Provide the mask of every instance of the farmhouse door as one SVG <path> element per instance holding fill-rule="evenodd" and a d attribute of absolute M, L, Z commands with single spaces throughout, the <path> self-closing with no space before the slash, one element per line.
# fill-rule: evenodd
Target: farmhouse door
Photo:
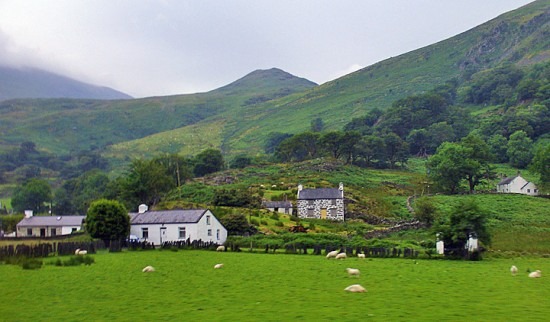
<path fill-rule="evenodd" d="M 320 215 L 321 219 L 326 219 L 327 215 L 327 209 L 325 208 L 321 208 Z"/>
<path fill-rule="evenodd" d="M 40 231 L 40 237 L 46 237 L 46 230 L 45 228 L 41 228 Z"/>
<path fill-rule="evenodd" d="M 166 227 L 161 227 L 160 230 L 160 244 L 161 244 L 167 240 L 166 233 Z"/>

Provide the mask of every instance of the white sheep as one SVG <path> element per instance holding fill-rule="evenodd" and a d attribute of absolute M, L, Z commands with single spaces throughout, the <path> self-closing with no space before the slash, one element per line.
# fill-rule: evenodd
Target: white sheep
<path fill-rule="evenodd" d="M 147 267 L 143 268 L 142 272 L 146 273 L 147 272 L 153 272 L 155 271 L 154 267 L 150 266 L 145 266 Z"/>
<path fill-rule="evenodd" d="M 356 255 L 358 256 L 356 257 L 361 258 L 365 258 L 365 254 L 364 253 L 360 253 Z"/>
<path fill-rule="evenodd" d="M 214 269 L 219 269 L 223 267 L 225 265 L 222 263 L 218 263 L 220 264 L 216 264 L 214 267 Z"/>
<path fill-rule="evenodd" d="M 221 245 L 222 246 L 218 246 L 216 250 L 216 251 L 221 252 L 225 251 L 225 246 Z"/>
<path fill-rule="evenodd" d="M 541 276 L 541 272 L 540 270 L 536 270 L 536 271 L 529 273 L 528 277 L 533 278 L 540 278 Z"/>
<path fill-rule="evenodd" d="M 336 259 L 346 259 L 347 257 L 346 253 L 342 252 L 342 253 L 337 254 L 335 258 Z"/>
<path fill-rule="evenodd" d="M 336 250 L 332 251 L 328 253 L 327 253 L 326 257 L 327 259 L 332 258 L 337 256 L 339 252 L 339 250 Z"/>
<path fill-rule="evenodd" d="M 80 250 L 81 249 L 76 249 L 74 253 L 76 255 L 78 255 Z"/>
<path fill-rule="evenodd" d="M 352 292 L 357 293 L 355 292 L 362 293 L 366 292 L 366 289 L 362 286 L 358 284 L 354 284 L 349 286 L 344 289 L 345 291 Z"/>
<path fill-rule="evenodd" d="M 355 276 L 359 277 L 360 275 L 360 270 L 358 269 L 350 268 L 346 268 L 346 272 L 347 271 L 349 276 Z"/>
<path fill-rule="evenodd" d="M 74 253 L 77 255 L 87 255 L 87 250 L 78 250 L 79 251 Z"/>
<path fill-rule="evenodd" d="M 518 272 L 518 268 L 514 265 L 512 265 L 510 269 L 511 274 L 514 276 L 516 276 Z"/>

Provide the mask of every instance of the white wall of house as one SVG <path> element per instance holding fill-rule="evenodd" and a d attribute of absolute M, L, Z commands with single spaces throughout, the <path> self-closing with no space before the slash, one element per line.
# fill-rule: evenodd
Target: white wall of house
<path fill-rule="evenodd" d="M 208 210 L 197 223 L 176 223 L 154 224 L 131 224 L 130 234 L 138 236 L 140 239 L 144 239 L 156 245 L 160 245 L 165 242 L 184 241 L 190 238 L 190 241 L 201 240 L 204 242 L 213 242 L 219 244 L 223 244 L 227 238 L 227 231 L 214 215 Z M 144 228 L 147 232 L 147 238 L 144 238 Z"/>
<path fill-rule="evenodd" d="M 62 227 L 61 228 L 61 234 L 63 235 L 67 235 L 77 231 L 81 230 L 81 227 L 79 226 L 64 226 Z"/>
<path fill-rule="evenodd" d="M 539 195 L 536 185 L 531 182 L 526 181 L 523 177 L 519 176 L 513 179 L 510 183 L 506 184 L 497 185 L 497 192 L 504 193 L 517 193 L 529 195 Z"/>

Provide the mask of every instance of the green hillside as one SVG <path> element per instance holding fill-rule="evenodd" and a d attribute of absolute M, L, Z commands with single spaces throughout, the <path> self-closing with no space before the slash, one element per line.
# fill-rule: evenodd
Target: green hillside
<path fill-rule="evenodd" d="M 108 145 L 145 137 L 153 134 L 180 128 L 196 123 L 209 117 L 228 111 L 233 111 L 241 106 L 269 100 L 314 87 L 315 83 L 296 77 L 277 69 L 254 72 L 228 86 L 207 93 L 128 100 L 102 101 L 96 100 L 56 99 L 14 100 L 0 102 L 0 113 L 2 113 L 0 145 L 0 151 L 11 147 L 18 146 L 25 141 L 32 141 L 41 149 L 60 154 L 95 148 L 103 148 Z"/>
<path fill-rule="evenodd" d="M 252 155 L 264 153 L 262 147 L 269 132 L 299 133 L 308 129 L 312 120 L 318 118 L 323 120 L 326 129 L 340 129 L 353 118 L 365 115 L 372 108 L 386 109 L 398 99 L 427 91 L 452 79 L 463 81 L 478 71 L 508 63 L 523 67 L 548 60 L 550 56 L 550 0 L 539 0 L 447 40 L 383 61 L 320 86 L 277 69 L 256 71 L 229 85 L 206 93 L 128 100 L 103 101 L 58 99 L 40 100 L 13 100 L 0 103 L 1 123 L 0 152 L 19 145 L 25 141 L 32 141 L 41 149 L 58 154 L 64 154 L 82 150 L 107 148 L 106 156 L 123 162 L 130 158 L 153 155 L 164 151 L 193 155 L 208 147 L 220 148 L 230 158 L 240 153 Z M 474 111 L 485 106 L 472 106 Z"/>
<path fill-rule="evenodd" d="M 229 110 L 205 119 L 192 127 L 178 130 L 178 135 L 189 137 L 203 127 L 208 128 L 210 122 L 224 122 L 222 137 L 216 140 L 225 153 L 234 155 L 245 152 L 252 155 L 263 152 L 261 148 L 268 133 L 274 131 L 296 133 L 309 129 L 311 120 L 319 117 L 323 119 L 327 129 L 340 129 L 354 117 L 361 116 L 373 108 L 387 109 L 395 100 L 411 95 L 421 93 L 452 79 L 467 80 L 474 72 L 497 66 L 503 63 L 513 63 L 519 66 L 526 66 L 548 60 L 550 56 L 550 38 L 545 36 L 550 32 L 550 0 L 536 2 L 512 12 L 503 15 L 480 26 L 449 39 L 381 62 L 317 87 L 279 99 L 259 104 L 241 106 L 238 111 Z M 199 143 L 195 140 L 188 145 L 181 145 L 179 152 L 186 154 L 197 153 L 188 147 L 195 146 Z M 133 143 L 126 143 L 125 146 L 142 145 L 150 138 L 145 138 Z M 120 146 L 114 146 L 112 152 L 123 153 L 125 149 Z"/>

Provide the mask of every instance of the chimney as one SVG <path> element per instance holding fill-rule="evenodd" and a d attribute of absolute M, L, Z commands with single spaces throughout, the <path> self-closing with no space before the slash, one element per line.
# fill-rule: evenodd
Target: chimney
<path fill-rule="evenodd" d="M 138 209 L 138 213 L 142 214 L 143 213 L 147 212 L 148 210 L 148 206 L 146 204 L 143 204 L 139 205 Z"/>
<path fill-rule="evenodd" d="M 31 218 L 33 215 L 33 210 L 26 210 L 24 211 L 25 217 L 26 218 Z"/>

